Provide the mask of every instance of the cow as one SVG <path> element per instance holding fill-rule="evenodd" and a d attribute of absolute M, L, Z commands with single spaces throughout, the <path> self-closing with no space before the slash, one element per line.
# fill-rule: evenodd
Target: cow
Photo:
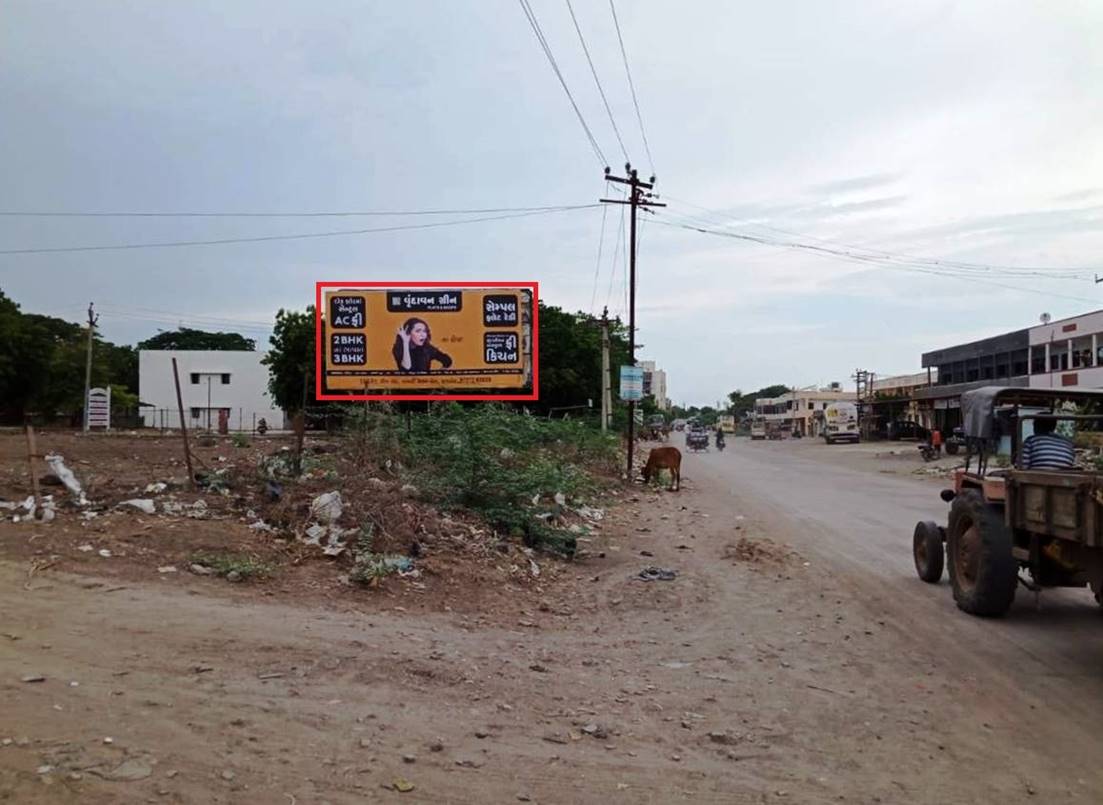
<path fill-rule="evenodd" d="M 651 450 L 642 472 L 644 482 L 648 483 L 653 475 L 657 478 L 661 469 L 668 469 L 671 474 L 671 491 L 680 490 L 680 473 L 681 453 L 676 447 L 660 447 Z"/>

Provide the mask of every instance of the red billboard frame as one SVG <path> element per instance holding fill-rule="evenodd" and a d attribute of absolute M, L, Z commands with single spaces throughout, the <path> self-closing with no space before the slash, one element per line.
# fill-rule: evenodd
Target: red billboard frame
<path fill-rule="evenodd" d="M 539 401 L 539 359 L 538 282 L 403 282 L 357 281 L 347 282 L 315 281 L 315 331 L 316 339 L 315 358 L 315 400 L 320 401 L 333 401 L 340 402 L 374 400 L 405 401 Z M 526 394 L 381 394 L 322 394 L 323 367 L 321 346 L 323 342 L 321 313 L 323 288 L 529 288 L 532 294 L 532 394 Z"/>

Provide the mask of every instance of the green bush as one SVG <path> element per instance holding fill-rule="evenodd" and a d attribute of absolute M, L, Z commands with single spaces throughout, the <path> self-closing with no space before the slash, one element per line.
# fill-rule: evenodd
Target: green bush
<path fill-rule="evenodd" d="M 252 557 L 240 554 L 220 553 L 197 553 L 190 558 L 190 562 L 211 568 L 219 576 L 224 577 L 235 571 L 242 580 L 257 577 L 265 577 L 271 574 L 272 570 L 271 566 Z"/>
<path fill-rule="evenodd" d="M 497 529 L 523 538 L 529 545 L 572 555 L 575 549 L 574 535 L 556 530 L 536 518 L 541 508 L 532 502 L 535 496 L 547 497 L 559 492 L 569 497 L 593 493 L 598 485 L 591 470 L 604 471 L 614 469 L 617 459 L 617 438 L 580 422 L 537 418 L 490 404 L 464 408 L 455 403 L 440 406 L 430 414 L 413 417 L 408 430 L 398 428 L 398 437 L 411 480 L 424 492 L 444 505 L 463 507 L 481 514 Z"/>

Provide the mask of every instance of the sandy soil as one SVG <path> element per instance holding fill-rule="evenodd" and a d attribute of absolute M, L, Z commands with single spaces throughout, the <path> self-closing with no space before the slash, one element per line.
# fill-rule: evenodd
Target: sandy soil
<path fill-rule="evenodd" d="M 1053 679 L 1029 689 L 955 643 L 954 627 L 918 626 L 909 607 L 883 596 L 885 581 L 808 540 L 832 538 L 839 523 L 816 522 L 814 511 L 786 511 L 746 478 L 787 460 L 780 452 L 687 456 L 682 493 L 636 491 L 608 515 L 587 556 L 570 564 L 541 559 L 540 587 L 461 609 L 447 602 L 476 593 L 465 580 L 449 598 L 422 591 L 429 604 L 413 607 L 418 595 L 394 579 L 378 590 L 335 590 L 321 598 L 269 592 L 272 581 L 243 586 L 182 573 L 110 577 L 107 564 L 64 564 L 38 570 L 26 546 L 44 527 L 0 531 L 0 686 L 6 706 L 0 719 L 0 799 L 16 802 L 624 802 L 1098 802 L 1103 794 L 1098 739 L 1047 697 Z M 831 468 L 802 453 L 786 464 L 797 485 Z M 644 582 L 635 576 L 649 565 L 675 570 L 674 580 Z M 1054 688 L 1098 694 L 1098 678 Z M 884 481 L 930 491 L 927 483 L 885 477 Z M 86 536 L 52 535 L 54 550 Z M 502 587 L 510 573 L 483 580 Z M 1013 646 L 1002 660 L 1019 661 Z"/>

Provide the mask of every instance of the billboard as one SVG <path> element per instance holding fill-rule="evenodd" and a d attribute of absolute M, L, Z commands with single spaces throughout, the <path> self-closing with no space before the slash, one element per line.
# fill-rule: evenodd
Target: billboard
<path fill-rule="evenodd" d="M 537 400 L 537 283 L 450 283 L 318 282 L 316 290 L 318 400 L 379 399 L 486 399 Z"/>

